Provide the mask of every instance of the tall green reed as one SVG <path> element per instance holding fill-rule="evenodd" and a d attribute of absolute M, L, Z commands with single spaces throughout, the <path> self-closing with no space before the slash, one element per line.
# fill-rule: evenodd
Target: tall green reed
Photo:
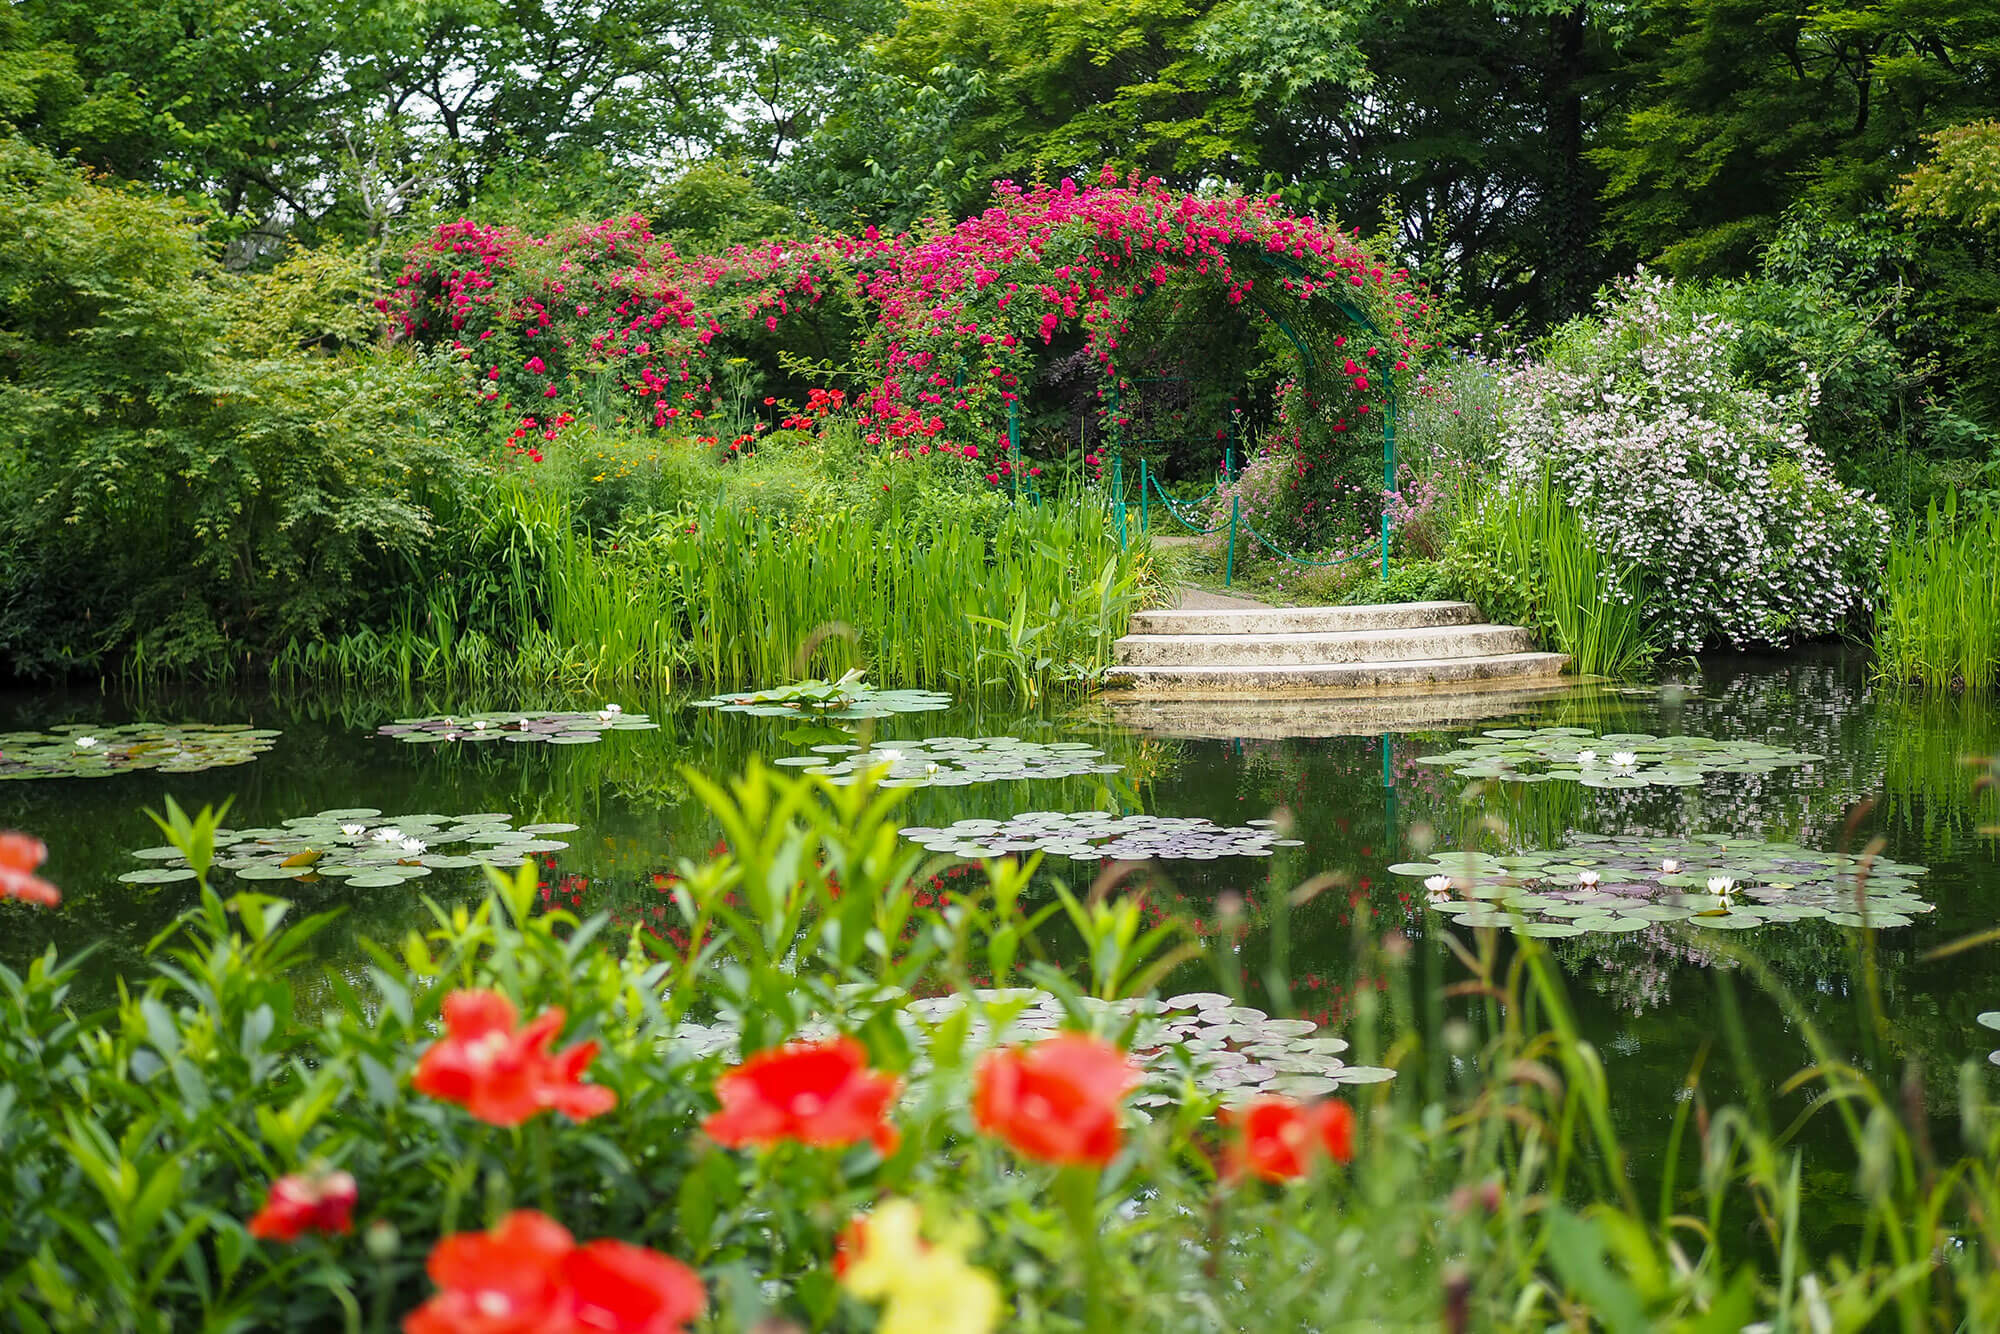
<path fill-rule="evenodd" d="M 770 683 L 864 666 L 880 684 L 999 689 L 1031 700 L 1056 683 L 1100 674 L 1142 593 L 1144 554 L 1121 548 L 1109 513 L 1088 492 L 993 513 L 888 510 L 803 524 L 718 500 L 680 511 L 632 516 L 609 534 L 588 533 L 558 491 L 513 484 L 498 488 L 477 545 L 486 554 L 470 579 L 418 577 L 387 629 L 355 629 L 335 641 L 290 645 L 274 664 L 279 676 L 314 679 L 479 682 L 528 679 L 581 687 L 617 682 Z"/>
<path fill-rule="evenodd" d="M 1985 691 L 2000 683 L 2000 507 L 1990 504 L 1961 511 L 1957 492 L 1948 493 L 1942 506 L 1933 500 L 1921 518 L 1912 520 L 1890 548 L 1876 620 L 1875 657 L 1878 676 L 1935 690 L 1958 689 Z"/>
<path fill-rule="evenodd" d="M 1457 537 L 1461 565 L 1480 592 L 1489 586 L 1499 602 L 1522 602 L 1520 608 L 1487 606 L 1487 614 L 1520 615 L 1541 632 L 1554 648 L 1569 655 L 1578 674 L 1626 677 L 1646 669 L 1656 652 L 1647 631 L 1645 598 L 1637 576 L 1611 568 L 1545 473 L 1535 486 L 1487 496 L 1459 507 L 1463 518 Z"/>

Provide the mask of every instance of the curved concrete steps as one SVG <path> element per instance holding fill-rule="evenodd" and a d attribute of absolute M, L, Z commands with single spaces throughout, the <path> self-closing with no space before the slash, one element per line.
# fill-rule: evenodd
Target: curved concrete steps
<path fill-rule="evenodd" d="M 1365 606 L 1167 611 L 1135 614 L 1130 634 L 1118 641 L 1106 685 L 1141 696 L 1179 698 L 1388 693 L 1408 688 L 1492 683 L 1513 686 L 1553 686 L 1569 659 L 1561 654 L 1534 652 L 1533 635 L 1525 629 L 1484 623 L 1471 603 L 1431 602 Z"/>

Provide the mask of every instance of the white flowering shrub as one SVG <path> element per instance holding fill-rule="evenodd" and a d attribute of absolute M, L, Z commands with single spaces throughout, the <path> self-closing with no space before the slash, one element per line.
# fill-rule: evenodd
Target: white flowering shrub
<path fill-rule="evenodd" d="M 1538 485 L 1544 473 L 1573 506 L 1588 534 L 1613 568 L 1638 574 L 1660 643 L 1683 653 L 1716 642 L 1777 644 L 1831 632 L 1872 597 L 1889 541 L 1889 517 L 1870 497 L 1841 485 L 1805 431 L 1814 385 L 1792 398 L 1754 389 L 1732 369 L 1740 328 L 1701 306 L 1698 293 L 1641 271 L 1601 299 L 1596 317 L 1577 321 L 1556 335 L 1548 356 L 1508 376 L 1499 465 L 1509 487 Z"/>

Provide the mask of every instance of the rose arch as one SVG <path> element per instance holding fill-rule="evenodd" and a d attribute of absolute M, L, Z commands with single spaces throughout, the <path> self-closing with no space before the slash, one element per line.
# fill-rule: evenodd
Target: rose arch
<path fill-rule="evenodd" d="M 398 334 L 454 360 L 479 400 L 502 418 L 517 451 L 538 459 L 541 442 L 584 423 L 679 432 L 721 452 L 752 448 L 759 430 L 810 427 L 830 412 L 853 411 L 868 440 L 920 466 L 959 468 L 1009 486 L 1032 461 L 1019 459 L 1009 427 L 1057 343 L 1080 347 L 1097 365 L 1113 439 L 1132 378 L 1125 361 L 1136 318 L 1149 303 L 1206 291 L 1242 313 L 1247 337 L 1273 329 L 1284 339 L 1288 420 L 1298 440 L 1295 487 L 1315 489 L 1314 468 L 1335 471 L 1344 437 L 1388 420 L 1395 376 L 1418 348 L 1430 312 L 1425 292 L 1358 239 L 1267 197 L 1185 195 L 1107 174 L 1094 185 L 997 186 L 992 206 L 963 222 L 917 234 L 832 236 L 735 248 L 723 255 L 682 256 L 637 216 L 536 236 L 464 221 L 448 225 L 412 254 L 387 310 Z M 781 391 L 746 425 L 738 366 L 762 366 Z M 714 424 L 728 418 L 739 428 L 726 439 Z"/>

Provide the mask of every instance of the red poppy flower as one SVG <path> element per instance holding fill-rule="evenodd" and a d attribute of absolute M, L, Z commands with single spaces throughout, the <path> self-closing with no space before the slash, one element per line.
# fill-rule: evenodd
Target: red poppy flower
<path fill-rule="evenodd" d="M 421 1093 L 462 1106 L 479 1119 L 498 1126 L 517 1126 L 545 1109 L 555 1109 L 576 1120 L 586 1120 L 614 1108 L 617 1096 L 611 1089 L 579 1082 L 598 1049 L 595 1042 L 583 1042 L 556 1056 L 547 1051 L 565 1021 L 564 1010 L 554 1008 L 516 1030 L 517 1010 L 505 996 L 490 990 L 460 990 L 448 995 L 442 1008 L 447 1032 L 421 1058 L 412 1084 Z"/>
<path fill-rule="evenodd" d="M 1319 1152 L 1343 1164 L 1353 1161 L 1354 1114 L 1345 1102 L 1302 1103 L 1285 1097 L 1263 1096 L 1237 1111 L 1225 1111 L 1220 1118 L 1238 1132 L 1228 1158 L 1230 1176 L 1238 1177 L 1248 1174 L 1273 1182 L 1294 1180 L 1307 1174 Z"/>
<path fill-rule="evenodd" d="M 1315 1107 L 1316 1126 L 1322 1145 L 1330 1157 L 1342 1164 L 1351 1163 L 1354 1157 L 1354 1142 L 1355 1116 L 1350 1106 L 1342 1101 L 1330 1100 Z"/>
<path fill-rule="evenodd" d="M 343 1170 L 283 1176 L 270 1186 L 264 1206 L 247 1224 L 250 1236 L 260 1239 L 294 1242 L 308 1230 L 333 1235 L 351 1232 L 351 1215 L 359 1194 L 354 1177 Z"/>
<path fill-rule="evenodd" d="M 1229 1156 L 1229 1174 L 1234 1177 L 1247 1173 L 1272 1182 L 1292 1180 L 1306 1175 L 1318 1146 L 1313 1115 L 1307 1106 L 1286 1097 L 1259 1097 L 1240 1110 L 1222 1112 L 1221 1120 L 1236 1129 L 1238 1137 Z"/>
<path fill-rule="evenodd" d="M 26 834 L 0 831 L 0 899 L 12 898 L 49 907 L 59 905 L 61 893 L 54 885 L 32 874 L 46 859 L 47 849 L 41 841 Z"/>
<path fill-rule="evenodd" d="M 431 1254 L 427 1270 L 441 1291 L 405 1319 L 404 1334 L 679 1334 L 705 1307 L 705 1292 L 696 1274 L 670 1257 L 619 1241 L 601 1240 L 577 1246 L 568 1230 L 536 1211 L 520 1210 L 510 1214 L 490 1232 L 452 1235 L 441 1240 Z"/>
<path fill-rule="evenodd" d="M 404 1334 L 537 1334 L 568 1329 L 567 1289 L 560 1276 L 562 1260 L 575 1248 L 570 1232 L 538 1212 L 523 1210 L 511 1213 L 489 1233 L 458 1233 L 439 1240 L 428 1259 L 427 1270 L 440 1292 L 408 1316 L 403 1323 Z"/>
<path fill-rule="evenodd" d="M 829 1041 L 795 1043 L 755 1054 L 719 1079 L 716 1088 L 722 1107 L 702 1123 L 706 1133 L 729 1147 L 792 1140 L 819 1147 L 847 1146 L 869 1139 L 885 1154 L 894 1150 L 898 1133 L 883 1118 L 899 1087 L 895 1077 L 868 1069 L 865 1048 L 848 1036 Z"/>
<path fill-rule="evenodd" d="M 705 1305 L 705 1291 L 698 1277 L 686 1266 L 668 1256 L 616 1240 L 598 1240 L 581 1246 L 564 1258 L 560 1275 L 571 1291 L 571 1320 L 579 1331 L 610 1331 L 616 1334 L 675 1334 L 700 1315 Z"/>
<path fill-rule="evenodd" d="M 1078 1034 L 1065 1034 L 1027 1046 L 1000 1050 L 988 1055 L 979 1066 L 973 1111 L 980 1128 L 1003 1139 L 1023 1154 L 1053 1163 L 1103 1166 L 1114 1156 L 1121 1142 L 1119 1116 L 1121 1099 L 1139 1082 L 1139 1073 L 1119 1049 L 1098 1039 Z"/>

